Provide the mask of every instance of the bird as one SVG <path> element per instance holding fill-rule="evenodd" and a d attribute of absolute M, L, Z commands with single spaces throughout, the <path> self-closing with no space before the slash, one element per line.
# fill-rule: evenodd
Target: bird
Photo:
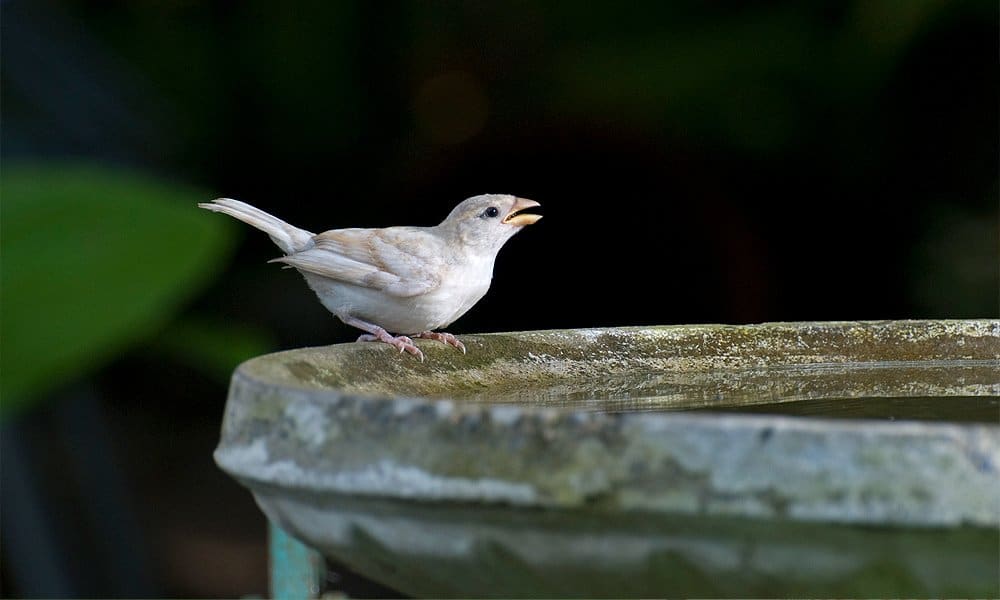
<path fill-rule="evenodd" d="M 424 360 L 423 352 L 413 343 L 413 337 L 437 340 L 466 353 L 465 345 L 453 334 L 435 331 L 450 325 L 475 305 L 490 289 L 496 256 L 504 244 L 524 227 L 537 222 L 543 216 L 526 211 L 541 206 L 538 202 L 506 194 L 482 194 L 462 200 L 439 225 L 427 227 L 406 226 L 335 229 L 315 234 L 292 225 L 239 199 L 221 198 L 197 205 L 201 208 L 231 216 L 266 233 L 284 255 L 270 261 L 299 270 L 324 307 L 345 324 L 364 331 L 357 342 L 382 342 Z"/>

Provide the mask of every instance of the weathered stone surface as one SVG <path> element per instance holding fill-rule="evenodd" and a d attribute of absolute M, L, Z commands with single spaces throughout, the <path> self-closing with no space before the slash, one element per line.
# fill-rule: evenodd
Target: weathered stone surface
<path fill-rule="evenodd" d="M 222 468 L 249 486 L 268 515 L 310 543 L 368 572 L 379 571 L 359 547 L 378 538 L 378 551 L 407 561 L 426 554 L 429 539 L 468 561 L 483 560 L 481 543 L 497 544 L 513 563 L 529 565 L 545 552 L 561 552 L 523 530 L 526 522 L 545 528 L 555 513 L 567 522 L 603 523 L 594 559 L 614 564 L 626 546 L 615 546 L 616 523 L 639 517 L 651 526 L 686 519 L 712 524 L 707 559 L 691 549 L 657 543 L 657 536 L 629 545 L 644 561 L 662 551 L 717 575 L 733 566 L 723 557 L 747 540 L 727 538 L 718 524 L 734 519 L 744 527 L 817 527 L 828 533 L 861 525 L 925 531 L 994 531 L 1000 524 L 1000 423 L 899 422 L 644 410 L 732 402 L 745 405 L 777 398 L 786 401 L 828 396 L 1000 397 L 1000 321 L 915 321 L 663 327 L 530 332 L 463 337 L 468 356 L 433 342 L 420 343 L 428 361 L 421 363 L 378 344 L 351 344 L 278 353 L 247 361 L 234 373 L 216 460 Z M 658 393 L 596 406 L 557 400 L 564 391 L 582 387 L 622 398 L 629 390 L 607 390 L 638 375 Z M 521 537 L 512 538 L 499 526 L 477 538 L 476 511 L 495 520 L 507 514 Z M 953 588 L 943 585 L 897 588 L 941 594 L 990 592 L 984 587 Z M 375 526 L 393 515 L 410 523 L 395 541 Z M 842 567 L 826 564 L 833 581 L 868 566 L 874 555 Z M 922 560 L 901 551 L 892 568 L 917 571 Z M 801 543 L 817 556 L 836 553 L 819 538 Z M 979 535 L 970 553 L 989 564 L 991 550 Z M 742 576 L 755 578 L 768 568 L 791 574 L 777 558 Z M 415 592 L 445 594 L 446 588 L 402 582 Z M 699 594 L 725 595 L 726 589 L 707 585 L 684 588 Z M 436 511 L 467 516 L 455 522 L 428 517 Z M 892 534 L 872 531 L 873 540 L 893 546 Z M 573 539 L 582 533 L 572 529 L 545 533 Z M 362 514 L 368 505 L 380 507 L 381 517 Z M 531 396 L 530 390 L 557 390 L 548 397 Z M 464 544 L 464 550 L 446 545 L 448 535 Z M 791 586 L 789 593 L 809 594 L 813 588 Z M 465 587 L 454 593 L 478 595 L 483 591 Z M 655 593 L 655 588 L 638 586 L 634 593 Z M 996 572 L 984 566 L 982 583 Z M 917 548 L 932 553 L 938 541 Z"/>

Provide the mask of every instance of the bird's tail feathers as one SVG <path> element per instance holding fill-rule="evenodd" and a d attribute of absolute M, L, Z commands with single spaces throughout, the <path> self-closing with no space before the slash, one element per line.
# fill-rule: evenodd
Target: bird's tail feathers
<path fill-rule="evenodd" d="M 287 255 L 301 251 L 311 246 L 314 234 L 305 230 L 295 227 L 280 219 L 244 202 L 227 198 L 218 198 L 209 203 L 198 203 L 199 207 L 215 212 L 223 213 L 242 221 L 268 234 L 272 241 Z"/>

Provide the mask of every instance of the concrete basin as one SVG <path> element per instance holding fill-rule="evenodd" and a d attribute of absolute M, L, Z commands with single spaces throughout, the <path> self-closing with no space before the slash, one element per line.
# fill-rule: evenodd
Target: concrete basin
<path fill-rule="evenodd" d="M 321 553 L 406 594 L 418 596 L 893 596 L 1000 596 L 1000 320 L 762 324 L 751 326 L 679 326 L 545 331 L 466 336 L 467 356 L 434 342 L 419 343 L 428 360 L 422 363 L 381 344 L 350 344 L 296 350 L 259 357 L 242 364 L 233 375 L 216 462 L 249 489 L 269 519 Z"/>

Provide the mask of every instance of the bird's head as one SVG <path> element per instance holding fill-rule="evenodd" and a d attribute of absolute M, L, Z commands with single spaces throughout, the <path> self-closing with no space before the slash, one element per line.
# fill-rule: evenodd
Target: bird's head
<path fill-rule="evenodd" d="M 525 226 L 537 222 L 543 216 L 524 212 L 529 209 L 540 206 L 538 202 L 504 194 L 485 194 L 466 199 L 455 207 L 439 227 L 444 230 L 457 241 L 468 247 L 473 248 L 485 253 L 499 251 L 506 241 Z"/>

